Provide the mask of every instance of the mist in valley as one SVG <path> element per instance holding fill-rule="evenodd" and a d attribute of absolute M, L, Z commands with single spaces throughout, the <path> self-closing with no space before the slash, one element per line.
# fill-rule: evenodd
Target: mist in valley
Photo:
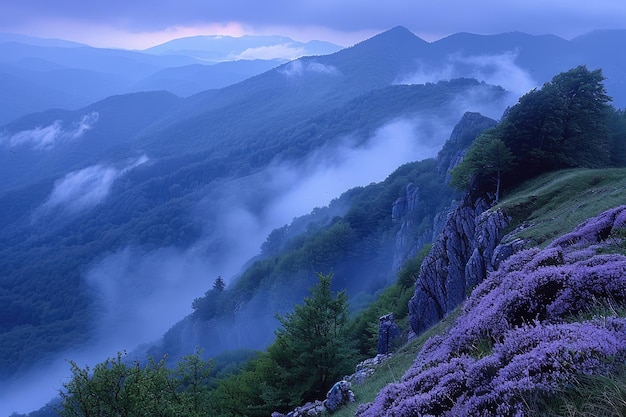
<path fill-rule="evenodd" d="M 397 167 L 407 162 L 434 157 L 452 130 L 452 119 L 460 116 L 463 110 L 459 108 L 458 113 L 445 119 L 400 118 L 385 125 L 369 138 L 346 136 L 313 152 L 305 160 L 297 162 L 277 161 L 259 173 L 246 177 L 211 184 L 205 198 L 189 211 L 189 221 L 204 223 L 203 236 L 187 248 L 167 247 L 149 248 L 133 245 L 113 250 L 86 268 L 83 274 L 83 283 L 94 296 L 94 336 L 91 342 L 44 361 L 14 380 L 3 381 L 0 393 L 0 415 L 7 415 L 14 411 L 25 413 L 42 406 L 55 395 L 69 375 L 69 360 L 76 361 L 80 366 L 93 365 L 121 351 L 131 352 L 139 346 L 155 342 L 175 324 L 192 312 L 191 305 L 194 299 L 210 289 L 216 276 L 224 277 L 228 286 L 237 276 L 248 260 L 259 254 L 261 246 L 271 231 L 316 208 L 326 206 L 343 192 L 351 188 L 381 181 Z M 111 198 L 111 190 L 126 172 L 149 160 L 145 155 L 135 160 L 94 166 L 70 173 L 57 181 L 47 198 L 36 212 L 41 216 L 63 209 L 64 215 L 89 214 L 89 209 Z M 226 346 L 245 348 L 262 348 L 273 339 L 273 330 L 277 325 L 273 311 L 258 311 L 265 307 L 261 293 L 241 310 L 245 320 L 254 319 L 246 325 L 219 328 Z"/>
<path fill-rule="evenodd" d="M 15 412 L 26 413 L 42 406 L 55 395 L 69 376 L 68 358 L 81 366 L 94 365 L 122 351 L 141 355 L 192 312 L 192 302 L 211 288 L 216 277 L 221 276 L 229 286 L 257 254 L 271 231 L 316 208 L 325 206 L 351 188 L 381 181 L 402 164 L 435 156 L 464 112 L 475 111 L 498 120 L 507 105 L 513 104 L 516 92 L 533 86 L 532 78 L 514 64 L 511 56 L 482 57 L 476 71 L 484 74 L 483 81 L 503 84 L 514 92 L 504 101 L 494 103 L 478 88 L 455 98 L 450 112 L 435 117 L 405 116 L 388 122 L 369 137 L 347 135 L 316 149 L 303 160 L 291 161 L 277 160 L 261 171 L 246 177 L 212 182 L 202 191 L 207 195 L 187 211 L 188 221 L 202 225 L 203 235 L 187 247 L 128 245 L 110 250 L 84 269 L 81 282 L 93 296 L 93 337 L 89 343 L 48 359 L 10 381 L 3 381 L 0 393 L 0 417 Z M 89 215 L 90 210 L 112 198 L 116 183 L 132 170 L 152 160 L 148 152 L 134 159 L 99 164 L 71 172 L 56 181 L 46 199 L 35 212 L 35 220 L 58 214 L 62 216 Z M 240 308 L 237 323 L 209 323 L 213 328 L 178 328 L 179 334 L 188 339 L 186 349 L 204 348 L 206 354 L 214 355 L 225 349 L 263 348 L 272 342 L 278 323 L 274 317 L 276 310 L 267 306 L 265 294 L 260 293 Z M 43 130 L 30 132 L 30 137 L 13 137 L 12 142 L 45 148 L 60 139 L 69 140 L 98 121 L 95 116 L 60 135 L 62 126 L 53 124 Z M 455 68 L 446 68 L 428 73 L 422 70 L 398 79 L 399 84 L 434 82 L 455 76 Z M 295 77 L 309 71 L 335 74 L 333 68 L 309 64 L 305 67 L 294 64 L 285 68 L 287 77 Z M 214 336 L 215 346 L 197 346 L 195 342 L 199 336 Z M 516 78 L 502 76 L 511 68 Z M 293 305 L 283 305 L 287 312 Z"/>
<path fill-rule="evenodd" d="M 459 53 L 449 55 L 445 58 L 443 63 L 437 64 L 428 63 L 421 61 L 416 64 L 416 70 L 398 77 L 396 84 L 414 84 L 435 83 L 441 81 L 446 81 L 462 77 L 471 78 L 493 85 L 500 86 L 508 92 L 507 105 L 513 105 L 520 97 L 539 85 L 529 72 L 516 63 L 518 55 L 516 51 L 507 51 L 500 54 L 486 55 L 466 55 Z M 475 98 L 471 102 L 478 104 L 477 111 L 496 120 L 500 119 L 503 109 L 497 105 L 489 105 L 488 101 Z"/>

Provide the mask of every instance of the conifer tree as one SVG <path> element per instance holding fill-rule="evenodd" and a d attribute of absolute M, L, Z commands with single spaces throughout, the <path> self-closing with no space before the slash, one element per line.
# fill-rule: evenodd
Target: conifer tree
<path fill-rule="evenodd" d="M 273 388 L 287 398 L 288 405 L 296 405 L 304 401 L 323 398 L 327 390 L 352 367 L 350 360 L 356 352 L 348 335 L 348 300 L 344 290 L 334 295 L 331 289 L 332 273 L 327 275 L 318 274 L 319 283 L 310 289 L 310 296 L 305 299 L 303 304 L 296 306 L 293 312 L 277 317 L 283 327 L 277 331 L 277 340 L 268 350 L 270 358 L 277 364 L 276 372 L 283 376 L 280 386 Z"/>
<path fill-rule="evenodd" d="M 220 292 L 224 290 L 226 286 L 225 282 L 224 281 L 221 276 L 218 276 L 215 280 L 213 284 L 213 289 Z"/>

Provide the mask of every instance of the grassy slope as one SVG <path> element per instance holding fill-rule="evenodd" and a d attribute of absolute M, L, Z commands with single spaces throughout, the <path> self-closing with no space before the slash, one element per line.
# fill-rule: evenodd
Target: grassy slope
<path fill-rule="evenodd" d="M 418 337 L 399 349 L 393 356 L 381 365 L 371 377 L 367 379 L 364 383 L 352 386 L 352 389 L 355 394 L 356 402 L 349 405 L 337 411 L 333 416 L 338 417 L 346 417 L 353 416 L 356 410 L 360 404 L 373 401 L 380 390 L 388 384 L 399 380 L 402 376 L 411 366 L 417 354 L 426 340 L 432 336 L 441 333 L 452 324 L 460 312 L 460 308 L 452 312 L 443 320 Z"/>
<path fill-rule="evenodd" d="M 526 247 L 538 246 L 543 247 L 555 238 L 572 230 L 585 219 L 595 216 L 603 211 L 626 203 L 626 168 L 597 170 L 587 169 L 566 170 L 544 175 L 527 182 L 513 191 L 500 202 L 499 206 L 513 217 L 511 228 L 518 228 L 508 238 L 521 238 L 527 241 Z"/>
<path fill-rule="evenodd" d="M 556 237 L 569 232 L 586 219 L 596 215 L 609 208 L 626 204 L 626 169 L 605 169 L 601 170 L 577 169 L 546 174 L 524 184 L 507 195 L 498 206 L 504 209 L 513 217 L 512 226 L 516 230 L 507 239 L 521 238 L 527 241 L 527 246 L 545 246 Z M 412 364 L 415 357 L 423 344 L 429 337 L 442 332 L 453 322 L 458 314 L 452 314 L 443 321 L 437 324 L 418 338 L 403 347 L 377 370 L 374 375 L 362 384 L 353 386 L 357 402 L 333 414 L 333 416 L 344 417 L 352 416 L 360 404 L 373 401 L 377 394 L 385 385 L 399 380 Z"/>

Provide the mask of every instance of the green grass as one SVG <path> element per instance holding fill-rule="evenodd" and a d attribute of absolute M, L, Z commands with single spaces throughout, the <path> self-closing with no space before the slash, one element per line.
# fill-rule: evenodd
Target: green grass
<path fill-rule="evenodd" d="M 528 417 L 580 417 L 587 416 L 620 417 L 626 416 L 626 365 L 620 364 L 615 372 L 605 375 L 581 375 L 553 395 L 540 395 L 527 401 Z"/>
<path fill-rule="evenodd" d="M 524 184 L 508 193 L 498 206 L 513 218 L 509 230 L 523 226 L 514 236 L 524 239 L 527 247 L 536 246 L 543 247 L 555 238 L 569 232 L 587 218 L 595 216 L 603 211 L 626 203 L 626 169 L 576 169 L 555 172 L 541 176 Z"/>
<path fill-rule="evenodd" d="M 352 386 L 356 401 L 342 408 L 333 414 L 333 417 L 353 417 L 359 405 L 374 401 L 378 393 L 387 385 L 394 382 L 398 382 L 414 362 L 417 354 L 427 340 L 431 337 L 442 333 L 449 328 L 460 314 L 461 309 L 457 308 L 452 312 L 443 320 L 432 327 L 417 338 L 397 350 L 392 357 L 385 362 L 377 369 L 373 375 L 360 384 L 356 384 Z"/>

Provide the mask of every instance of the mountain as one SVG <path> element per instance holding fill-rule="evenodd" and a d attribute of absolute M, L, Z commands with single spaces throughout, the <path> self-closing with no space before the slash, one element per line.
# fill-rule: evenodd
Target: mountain
<path fill-rule="evenodd" d="M 145 78 L 133 85 L 132 89 L 139 91 L 153 91 L 163 89 L 183 97 L 192 95 L 205 90 L 222 88 L 242 81 L 246 79 L 274 68 L 282 64 L 284 60 L 239 60 L 235 61 L 223 62 L 212 65 L 195 64 L 184 66 L 163 69 Z"/>
<path fill-rule="evenodd" d="M 246 35 L 241 37 L 223 36 L 202 36 L 197 36 L 175 39 L 144 50 L 143 52 L 158 55 L 180 55 L 189 56 L 213 63 L 243 59 L 292 59 L 310 55 L 326 55 L 336 52 L 343 48 L 332 43 L 320 41 L 298 42 L 287 37 L 275 36 Z"/>
<path fill-rule="evenodd" d="M 7 99 L 6 104 L 0 108 L 0 124 L 4 124 L 29 113 L 55 108 L 74 110 L 112 95 L 143 91 L 166 90 L 184 96 L 215 88 L 220 88 L 268 70 L 293 57 L 337 51 L 340 47 L 320 42 L 311 42 L 304 44 L 277 37 L 247 38 L 240 41 L 236 38 L 215 41 L 212 46 L 224 52 L 216 52 L 214 61 L 207 61 L 199 51 L 175 51 L 171 54 L 162 53 L 162 48 L 154 47 L 161 53 L 95 48 L 76 43 L 17 35 L 1 34 L 0 39 L 0 90 Z M 209 65 L 226 61 L 239 61 L 215 66 Z M 260 54 L 256 58 L 251 50 L 255 48 Z M 231 49 L 234 44 L 241 45 L 240 49 Z M 179 45 L 184 40 L 177 40 L 173 45 Z"/>
<path fill-rule="evenodd" d="M 101 346 L 121 343 L 127 346 L 156 339 L 190 310 L 192 301 L 206 290 L 208 277 L 220 274 L 231 281 L 245 261 L 256 255 L 269 231 L 318 206 L 323 206 L 348 188 L 381 179 L 400 164 L 434 154 L 447 137 L 453 125 L 467 109 L 483 109 L 486 101 L 498 114 L 506 104 L 503 89 L 468 79 L 425 85 L 393 85 L 392 63 L 387 61 L 388 50 L 377 45 L 394 41 L 393 33 L 373 39 L 374 49 L 365 42 L 349 50 L 328 56 L 302 58 L 232 86 L 182 99 L 167 93 L 137 93 L 112 97 L 75 111 L 52 110 L 25 116 L 3 127 L 1 174 L 7 176 L 0 195 L 3 216 L 0 226 L 1 280 L 0 289 L 5 306 L 0 349 L 5 353 L 0 367 L 4 377 L 24 373 L 36 362 L 58 352 L 92 341 Z M 132 300 L 140 300 L 148 310 L 166 294 L 175 292 L 180 303 L 150 325 L 140 325 L 148 334 L 131 330 L 138 323 L 128 315 Z M 387 142 L 388 158 L 379 158 L 367 178 L 345 164 L 360 164 L 381 148 Z M 320 185 L 326 172 L 338 172 L 341 177 L 332 184 Z M 361 290 L 371 291 L 386 279 L 382 275 L 372 287 Z M 182 275 L 172 272 L 179 268 L 188 271 Z"/>
<path fill-rule="evenodd" d="M 0 42 L 0 84 L 7 100 L 15 105 L 3 107 L 4 111 L 0 112 L 0 124 L 4 124 L 29 113 L 56 108 L 75 110 L 109 96 L 134 91 L 131 88 L 133 84 L 150 75 L 165 68 L 192 64 L 198 62 L 188 57 L 158 57 L 131 51 L 94 48 L 86 46 L 60 46 L 56 43 L 42 42 L 21 43 L 14 41 Z"/>
<path fill-rule="evenodd" d="M 51 38 L 42 38 L 31 36 L 18 34 L 8 33 L 0 33 L 0 43 L 10 42 L 14 42 L 29 45 L 39 46 L 58 47 L 83 47 L 88 45 L 80 43 L 59 39 Z"/>
<path fill-rule="evenodd" d="M 530 74 L 519 65 L 514 54 L 494 48 L 495 60 L 443 53 L 403 28 L 397 28 L 330 55 L 299 58 L 230 86 L 181 98 L 166 92 L 120 94 L 74 110 L 49 110 L 21 117 L 2 127 L 0 172 L 6 180 L 0 191 L 0 298 L 5 307 L 0 324 L 0 367 L 6 399 L 19 390 L 17 375 L 29 379 L 29 391 L 37 391 L 29 378 L 36 369 L 50 370 L 56 355 L 76 357 L 74 348 L 84 353 L 79 360 L 92 361 L 110 350 L 151 342 L 167 334 L 157 349 L 186 340 L 204 340 L 215 330 L 204 325 L 214 318 L 204 308 L 205 324 L 179 320 L 194 313 L 191 303 L 208 291 L 217 276 L 221 276 L 242 295 L 224 311 L 255 319 L 254 307 L 269 302 L 279 310 L 287 311 L 301 298 L 316 268 L 333 268 L 344 277 L 338 279 L 362 305 L 393 280 L 397 261 L 392 256 L 397 231 L 404 223 L 394 223 L 392 212 L 419 200 L 426 215 L 412 220 L 412 234 L 426 244 L 443 221 L 434 214 L 453 199 L 441 190 L 442 171 L 432 162 L 416 163 L 435 155 L 467 110 L 498 118 L 512 99 L 503 88 L 469 78 L 455 78 L 459 74 L 480 76 L 485 80 L 504 80 L 502 73 L 518 75 L 527 82 Z M 220 342 L 222 346 L 243 346 L 250 321 Z M 453 78 L 446 81 L 417 83 L 418 76 L 432 80 L 436 72 Z M 535 37 L 515 34 L 505 45 L 517 45 Z M 461 155 L 457 148 L 447 150 L 445 168 Z M 280 258 L 275 249 L 292 245 L 293 255 Z M 253 294 L 257 287 L 272 291 L 272 298 Z M 310 253 L 315 263 L 299 268 Z M 294 220 L 313 211 L 309 222 Z M 341 249 L 347 258 L 328 258 Z M 329 225 L 328 233 L 316 234 Z M 442 198 L 431 202 L 431 194 Z M 352 269 L 362 261 L 363 269 Z"/>
<path fill-rule="evenodd" d="M 112 95 L 142 91 L 165 90 L 184 96 L 210 89 L 220 88 L 273 68 L 286 60 L 305 55 L 315 55 L 337 51 L 340 47 L 319 41 L 301 43 L 279 37 L 252 37 L 215 39 L 215 37 L 204 37 L 174 40 L 146 51 L 134 51 L 117 49 L 95 48 L 76 43 L 52 39 L 44 39 L 20 35 L 0 34 L 0 88 L 11 105 L 0 106 L 0 125 L 32 112 L 56 108 L 74 110 Z M 170 48 L 184 45 L 206 49 L 185 51 Z M 229 61 L 229 65 L 210 65 Z M 209 60 L 204 58 L 208 54 L 216 58 Z"/>
<path fill-rule="evenodd" d="M 46 110 L 52 106 L 74 110 L 110 95 L 141 91 L 145 89 L 166 90 L 182 95 L 189 95 L 235 82 L 268 69 L 276 59 L 280 62 L 306 55 L 328 55 L 338 51 L 339 47 L 319 41 L 302 43 L 280 36 L 246 36 L 237 38 L 225 36 L 202 36 L 178 39 L 141 51 L 127 51 L 95 48 L 57 41 L 4 35 L 0 40 L 0 72 L 11 79 L 11 88 L 2 91 L 15 91 L 10 101 L 20 104 L 0 112 L 0 125 L 30 112 Z M 519 95 L 546 82 L 555 74 L 581 64 L 594 68 L 602 68 L 607 79 L 606 86 L 617 107 L 626 107 L 625 88 L 622 78 L 625 61 L 611 51 L 624 35 L 620 30 L 593 33 L 568 41 L 552 35 L 534 36 L 518 32 L 493 35 L 456 34 L 431 43 L 423 41 L 404 28 L 398 27 L 387 31 L 379 40 L 369 39 L 366 46 L 379 55 L 384 51 L 396 83 L 423 83 L 462 77 L 470 77 L 501 86 Z M 196 66 L 226 61 L 253 60 L 271 61 L 258 67 L 246 62 L 247 69 L 242 73 L 239 65 L 216 68 Z M 353 56 L 348 52 L 337 56 L 339 66 L 362 65 L 360 48 L 355 45 L 356 51 Z M 46 90 L 39 100 L 31 100 L 38 87 Z M 30 100 L 21 99 L 19 91 L 25 91 Z M 234 73 L 222 74 L 225 69 Z"/>

